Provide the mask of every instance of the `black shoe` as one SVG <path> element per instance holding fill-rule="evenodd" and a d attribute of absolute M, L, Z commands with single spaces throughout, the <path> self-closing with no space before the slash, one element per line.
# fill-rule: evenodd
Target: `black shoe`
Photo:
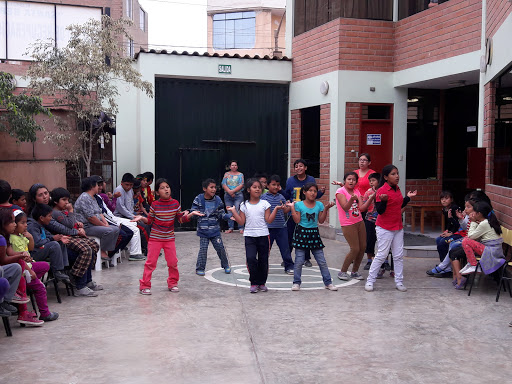
<path fill-rule="evenodd" d="M 4 310 L 9 312 L 11 314 L 9 315 L 14 315 L 18 313 L 18 311 L 16 307 L 4 301 L 1 303 L 0 304 L 0 308 L 2 308 Z"/>
<path fill-rule="evenodd" d="M 284 267 L 284 260 L 281 264 L 282 267 Z"/>
<path fill-rule="evenodd" d="M 304 264 L 304 266 L 308 267 L 312 267 L 312 262 L 311 264 L 310 260 L 306 260 Z"/>
<path fill-rule="evenodd" d="M 12 313 L 6 309 L 1 306 L 0 307 L 0 317 L 8 317 L 12 315 Z"/>
<path fill-rule="evenodd" d="M 454 275 L 453 274 L 450 270 L 450 272 L 446 272 L 436 273 L 432 276 L 439 278 L 450 278 Z"/>
<path fill-rule="evenodd" d="M 368 260 L 367 264 L 365 265 L 364 270 L 369 270 L 371 266 L 372 262 L 372 260 Z"/>
<path fill-rule="evenodd" d="M 39 317 L 39 320 L 41 320 L 45 322 L 53 321 L 58 319 L 59 315 L 57 312 L 51 312 L 49 316 L 45 317 Z"/>
<path fill-rule="evenodd" d="M 387 262 L 384 262 L 382 266 L 386 271 L 390 271 L 391 269 L 391 268 L 390 264 L 386 261 Z"/>
<path fill-rule="evenodd" d="M 65 283 L 70 283 L 70 279 L 68 275 L 62 271 L 54 271 L 53 274 L 56 279 Z"/>

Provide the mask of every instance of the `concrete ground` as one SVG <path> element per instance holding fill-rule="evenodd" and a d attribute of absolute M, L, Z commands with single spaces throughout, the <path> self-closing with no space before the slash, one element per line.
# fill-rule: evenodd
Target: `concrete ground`
<path fill-rule="evenodd" d="M 0 383 L 191 383 L 445 383 L 449 382 L 492 383 L 505 382 L 510 375 L 509 357 L 512 333 L 507 323 L 512 320 L 511 299 L 506 292 L 496 304 L 494 282 L 483 278 L 472 295 L 452 289 L 451 279 L 428 278 L 424 271 L 436 264 L 436 259 L 407 258 L 405 262 L 405 293 L 398 292 L 388 274 L 376 283 L 374 293 L 364 292 L 364 281 L 349 282 L 335 293 L 322 289 L 315 268 L 305 269 L 303 287 L 320 288 L 290 292 L 292 277 L 281 272 L 279 251 L 272 249 L 270 286 L 275 288 L 266 293 L 250 294 L 246 287 L 245 256 L 242 237 L 238 233 L 223 235 L 234 273 L 227 276 L 220 270 L 218 258 L 210 246 L 207 278 L 194 275 L 198 241 L 195 232 L 177 234 L 177 247 L 181 277 L 179 294 L 167 291 L 165 262 L 162 256 L 153 277 L 153 296 L 143 296 L 138 293 L 138 279 L 142 276 L 143 263 L 126 261 L 116 267 L 94 273 L 94 279 L 106 287 L 97 298 L 63 297 L 63 304 L 57 304 L 51 288 L 49 295 L 50 310 L 60 312 L 60 318 L 39 328 L 20 328 L 12 316 L 13 338 L 0 333 Z M 327 260 L 335 275 L 347 251 L 347 245 L 325 239 Z"/>

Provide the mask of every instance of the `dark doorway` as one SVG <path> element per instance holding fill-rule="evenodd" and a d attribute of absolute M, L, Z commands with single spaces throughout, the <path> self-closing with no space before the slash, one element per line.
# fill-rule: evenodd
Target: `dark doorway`
<path fill-rule="evenodd" d="M 466 186 L 467 178 L 467 148 L 473 147 L 477 147 L 478 105 L 478 84 L 464 87 L 451 89 L 445 91 L 445 113 L 444 136 L 443 179 L 443 189 L 452 191 L 457 202 L 463 201 L 464 196 L 468 191 Z"/>
<path fill-rule="evenodd" d="M 307 163 L 308 169 L 306 173 L 316 178 L 320 177 L 320 106 L 315 106 L 313 107 L 301 109 L 301 157 L 308 162 Z"/>
<path fill-rule="evenodd" d="M 156 177 L 167 177 L 171 183 L 173 198 L 180 199 L 183 209 L 190 208 L 193 198 L 202 191 L 201 182 L 207 178 L 214 178 L 219 186 L 219 195 L 223 195 L 220 183 L 226 168 L 232 159 L 238 161 L 240 171 L 248 178 L 261 171 L 278 174 L 285 179 L 287 170 L 288 126 L 288 85 L 157 78 L 155 89 L 155 141 Z"/>

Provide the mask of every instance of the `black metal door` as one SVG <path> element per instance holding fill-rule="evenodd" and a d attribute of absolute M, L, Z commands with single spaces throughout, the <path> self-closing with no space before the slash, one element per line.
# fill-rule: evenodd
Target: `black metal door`
<path fill-rule="evenodd" d="M 164 177 L 170 180 L 174 198 L 180 199 L 183 207 L 188 209 L 195 195 L 202 191 L 201 184 L 202 180 L 211 177 L 219 184 L 229 162 L 233 159 L 239 161 L 239 170 L 248 178 L 257 172 L 276 173 L 285 179 L 288 159 L 288 85 L 156 78 L 155 97 L 156 118 L 155 127 L 155 142 L 156 177 Z"/>

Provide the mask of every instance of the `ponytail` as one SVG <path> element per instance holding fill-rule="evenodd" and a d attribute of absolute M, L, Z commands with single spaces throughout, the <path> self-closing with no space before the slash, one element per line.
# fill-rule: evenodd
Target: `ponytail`
<path fill-rule="evenodd" d="M 495 231 L 498 235 L 502 234 L 501 226 L 492 208 L 489 204 L 484 201 L 477 201 L 472 203 L 474 211 L 480 213 L 488 220 L 489 224 Z"/>

